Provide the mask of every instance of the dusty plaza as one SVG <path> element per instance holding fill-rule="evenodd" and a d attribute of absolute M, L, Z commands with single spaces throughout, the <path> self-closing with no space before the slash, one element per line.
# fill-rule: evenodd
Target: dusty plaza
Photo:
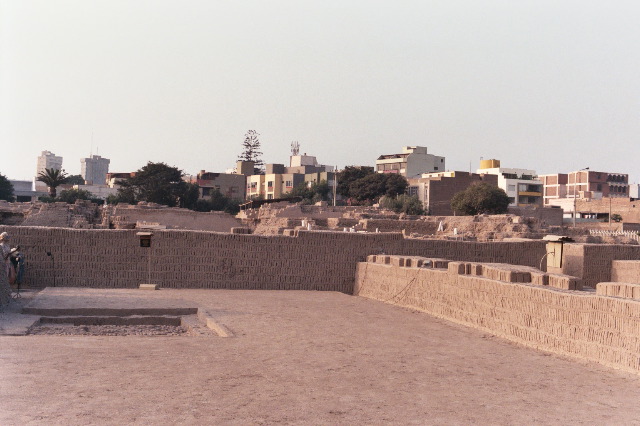
<path fill-rule="evenodd" d="M 337 292 L 209 290 L 163 290 L 141 294 L 139 290 L 105 290 L 63 289 L 64 305 L 100 300 L 101 306 L 114 306 L 124 298 L 131 300 L 142 297 L 167 306 L 202 306 L 234 335 L 226 338 L 215 335 L 182 336 L 87 336 L 37 335 L 0 337 L 2 396 L 0 424 L 337 424 L 637 424 L 640 418 L 640 378 L 636 375 L 523 347 L 483 332 L 444 321 L 419 312 Z M 56 300 L 51 296 L 41 306 Z"/>

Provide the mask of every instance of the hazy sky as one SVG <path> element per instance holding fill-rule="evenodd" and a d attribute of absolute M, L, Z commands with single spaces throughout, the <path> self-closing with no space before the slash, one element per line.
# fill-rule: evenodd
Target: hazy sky
<path fill-rule="evenodd" d="M 72 174 L 80 173 L 80 158 L 97 153 L 111 159 L 110 171 L 134 171 L 150 161 L 162 161 L 193 174 L 200 170 L 223 171 L 235 164 L 246 131 L 253 128 L 260 133 L 265 162 L 287 163 L 292 141 L 299 141 L 302 152 L 317 156 L 319 163 L 335 165 L 373 165 L 378 155 L 399 152 L 403 145 L 424 145 L 434 154 L 445 156 L 448 170 L 476 170 L 480 157 L 500 159 L 504 167 L 531 168 L 541 174 L 565 172 L 589 166 L 593 170 L 629 173 L 632 183 L 640 179 L 640 1 L 485 0 L 401 1 L 276 1 L 178 1 L 0 0 L 0 172 L 12 179 L 34 177 L 38 153 L 46 149 L 64 157 L 63 167 Z"/>

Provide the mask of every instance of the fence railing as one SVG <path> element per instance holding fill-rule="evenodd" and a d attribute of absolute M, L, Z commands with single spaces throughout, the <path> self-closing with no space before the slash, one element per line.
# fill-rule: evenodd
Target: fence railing
<path fill-rule="evenodd" d="M 589 231 L 590 235 L 595 236 L 621 236 L 628 237 L 640 242 L 640 234 L 636 231 L 623 231 L 617 230 L 619 231 L 606 230 L 590 229 Z"/>

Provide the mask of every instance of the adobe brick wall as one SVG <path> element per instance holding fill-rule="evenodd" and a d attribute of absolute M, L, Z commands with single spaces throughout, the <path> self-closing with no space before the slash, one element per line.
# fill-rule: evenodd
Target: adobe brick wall
<path fill-rule="evenodd" d="M 230 232 L 231 227 L 237 227 L 242 226 L 242 222 L 233 216 L 222 212 L 199 212 L 178 208 L 145 208 L 134 206 L 127 206 L 125 207 L 115 206 L 113 210 L 112 216 L 117 217 L 124 221 L 136 223 L 137 221 L 156 222 L 171 228 L 209 231 L 220 232 Z"/>
<path fill-rule="evenodd" d="M 464 263 L 450 262 L 447 269 L 437 269 L 400 266 L 400 261 L 391 261 L 387 264 L 364 262 L 358 263 L 355 294 L 397 305 L 416 309 L 441 318 L 476 328 L 524 345 L 556 353 L 586 359 L 640 374 L 640 301 L 596 295 L 592 292 L 568 291 L 530 283 L 506 282 L 473 274 L 461 274 Z"/>
<path fill-rule="evenodd" d="M 611 276 L 611 280 L 615 282 L 631 283 L 636 284 L 640 284 L 640 260 L 612 260 Z"/>
<path fill-rule="evenodd" d="M 612 278 L 612 262 L 615 260 L 640 260 L 640 246 L 634 245 L 594 244 L 565 244 L 562 271 L 565 274 L 575 276 L 582 279 L 583 285 L 595 288 L 597 283 L 614 281 Z"/>
<path fill-rule="evenodd" d="M 151 281 L 164 287 L 179 288 L 282 289 L 329 290 L 351 293 L 354 285 L 356 263 L 365 259 L 367 255 L 385 253 L 418 256 L 444 257 L 453 260 L 496 262 L 536 266 L 545 252 L 544 242 L 511 242 L 485 243 L 453 241 L 404 239 L 400 233 L 357 233 L 296 231 L 296 236 L 265 236 L 179 230 L 154 231 L 152 254 L 152 272 Z M 131 288 L 147 282 L 148 249 L 140 248 L 136 230 L 92 230 L 60 228 L 0 226 L 0 232 L 6 231 L 11 234 L 13 244 L 21 245 L 26 257 L 26 284 L 35 287 L 60 286 Z M 53 254 L 53 260 L 45 254 L 48 250 Z"/>

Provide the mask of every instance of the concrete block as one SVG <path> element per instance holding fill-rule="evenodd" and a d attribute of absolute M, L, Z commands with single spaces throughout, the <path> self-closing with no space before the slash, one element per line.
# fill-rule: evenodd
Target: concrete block
<path fill-rule="evenodd" d="M 157 284 L 140 284 L 139 287 L 139 289 L 144 290 L 159 290 L 160 288 L 161 287 Z"/>

